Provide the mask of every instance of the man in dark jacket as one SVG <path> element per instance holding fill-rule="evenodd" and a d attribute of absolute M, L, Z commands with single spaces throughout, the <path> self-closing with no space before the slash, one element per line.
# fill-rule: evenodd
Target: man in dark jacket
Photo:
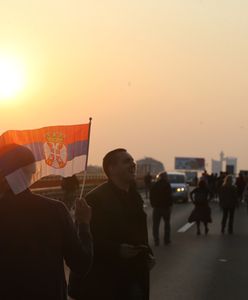
<path fill-rule="evenodd" d="M 155 246 L 159 246 L 159 226 L 162 217 L 164 221 L 164 243 L 169 245 L 170 241 L 170 222 L 171 210 L 173 202 L 172 197 L 172 190 L 168 178 L 167 173 L 163 171 L 159 176 L 158 180 L 153 186 L 151 190 L 150 197 L 151 206 L 153 207 L 153 234 Z"/>
<path fill-rule="evenodd" d="M 233 179 L 232 175 L 227 175 L 222 186 L 220 189 L 219 195 L 220 199 L 220 207 L 222 208 L 223 214 L 221 226 L 221 233 L 224 234 L 227 221 L 228 219 L 228 232 L 229 234 L 233 234 L 233 227 L 235 210 L 238 205 L 238 194 L 237 189 L 233 184 Z"/>
<path fill-rule="evenodd" d="M 27 156 L 32 158 L 32 152 L 24 146 L 15 146 L 14 156 L 10 155 L 6 155 L 5 147 L 0 149 L 0 194 L 0 272 L 1 276 L 0 281 L 0 300 L 66 300 L 67 296 L 66 281 L 64 271 L 64 262 L 79 276 L 85 276 L 91 266 L 92 260 L 92 246 L 91 235 L 89 231 L 89 225 L 91 214 L 91 210 L 88 206 L 85 201 L 77 201 L 76 212 L 76 220 L 78 224 L 78 230 L 75 228 L 69 213 L 65 207 L 61 202 L 33 194 L 29 189 L 27 189 L 15 195 L 7 181 L 3 169 L 9 164 L 13 168 L 23 167 L 15 183 L 18 186 L 19 180 L 24 182 L 30 179 L 32 174 L 32 169 L 24 167 Z"/>
<path fill-rule="evenodd" d="M 110 152 L 104 157 L 103 164 L 104 171 L 108 177 L 109 181 L 98 187 L 86 196 L 88 204 L 92 207 L 92 216 L 91 227 L 94 243 L 94 261 L 93 266 L 89 274 L 85 280 L 81 281 L 72 273 L 70 277 L 69 293 L 72 297 L 78 300 L 97 300 L 101 299 L 116 300 L 149 300 L 149 270 L 153 262 L 152 253 L 148 245 L 148 238 L 146 220 L 146 215 L 143 209 L 143 202 L 140 196 L 134 187 L 133 183 L 135 178 L 135 164 L 132 157 L 123 149 L 117 149 Z"/>

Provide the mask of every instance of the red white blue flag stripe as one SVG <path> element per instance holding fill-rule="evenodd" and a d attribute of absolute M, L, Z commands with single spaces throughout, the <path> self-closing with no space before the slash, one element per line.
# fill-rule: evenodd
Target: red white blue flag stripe
<path fill-rule="evenodd" d="M 86 167 L 89 143 L 89 132 L 90 124 L 79 124 L 81 125 L 57 126 L 53 126 L 30 130 L 11 130 L 6 132 L 0 136 L 0 147 L 10 144 L 15 144 L 25 146 L 31 150 L 35 158 L 36 170 L 32 178 L 31 184 L 45 176 L 52 175 L 60 175 L 64 177 L 72 176 L 74 174 L 84 171 Z M 14 179 L 23 167 L 29 166 L 30 161 L 17 163 L 14 159 L 16 149 L 12 147 L 3 157 L 0 157 L 0 170 L 8 181 L 8 178 L 12 178 L 11 182 L 15 181 Z M 6 155 L 13 157 L 13 159 L 6 159 Z"/>

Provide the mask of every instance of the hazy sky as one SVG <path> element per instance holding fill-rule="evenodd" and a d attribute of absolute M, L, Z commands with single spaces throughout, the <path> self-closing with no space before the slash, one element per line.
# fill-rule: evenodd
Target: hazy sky
<path fill-rule="evenodd" d="M 93 117 L 90 164 L 99 164 L 106 151 L 116 147 L 125 147 L 137 159 L 147 156 L 151 156 L 162 161 L 168 170 L 173 169 L 174 156 L 191 156 L 206 157 L 210 168 L 210 158 L 218 158 L 221 149 L 227 155 L 239 157 L 239 168 L 248 168 L 248 141 L 247 137 L 248 123 L 247 111 L 248 65 L 248 0 L 127 0 L 123 1 L 109 0 L 88 1 L 78 0 L 1 0 L 0 5 L 0 57 L 9 56 L 19 60 L 25 66 L 26 82 L 25 89 L 12 99 L 0 101 L 1 122 L 0 133 L 10 129 L 29 129 L 52 125 L 86 123 L 89 117 Z"/>

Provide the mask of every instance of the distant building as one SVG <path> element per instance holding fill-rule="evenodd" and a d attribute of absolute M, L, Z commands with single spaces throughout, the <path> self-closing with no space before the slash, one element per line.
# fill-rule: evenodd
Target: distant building
<path fill-rule="evenodd" d="M 164 170 L 165 169 L 163 163 L 150 157 L 144 157 L 146 158 L 142 159 L 136 161 L 137 167 L 137 176 L 143 176 L 149 172 L 153 175 L 155 175 Z"/>
<path fill-rule="evenodd" d="M 226 157 L 226 172 L 230 174 L 236 174 L 237 172 L 237 158 L 235 157 Z"/>
<path fill-rule="evenodd" d="M 236 174 L 237 172 L 237 158 L 235 157 L 225 157 L 223 150 L 222 152 L 221 150 L 220 156 L 220 160 L 212 160 L 212 172 L 215 173 L 219 173 L 222 171 L 224 171 L 231 174 Z"/>

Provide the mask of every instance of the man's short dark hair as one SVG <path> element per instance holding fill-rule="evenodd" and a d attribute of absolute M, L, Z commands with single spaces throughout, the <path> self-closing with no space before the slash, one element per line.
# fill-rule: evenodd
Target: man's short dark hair
<path fill-rule="evenodd" d="M 104 156 L 103 161 L 103 169 L 106 175 L 109 177 L 109 167 L 117 163 L 118 159 L 118 154 L 123 152 L 127 152 L 127 150 L 122 148 L 118 148 L 109 152 Z"/>

